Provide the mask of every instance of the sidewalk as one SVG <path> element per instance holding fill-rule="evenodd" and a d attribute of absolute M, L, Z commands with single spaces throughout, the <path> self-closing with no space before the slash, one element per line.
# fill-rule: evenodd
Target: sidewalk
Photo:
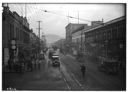
<path fill-rule="evenodd" d="M 41 63 L 40 68 L 40 69 L 37 68 L 32 70 L 31 72 L 25 72 L 21 73 L 17 72 L 3 72 L 2 75 L 2 89 L 5 90 L 10 86 L 10 87 L 14 88 L 18 89 L 16 88 L 20 89 L 22 85 L 23 87 L 24 83 L 25 83 L 30 80 L 31 80 L 34 75 L 39 73 L 40 72 L 44 72 L 45 68 L 44 70 L 45 66 L 44 68 L 45 64 L 45 61 Z"/>
<path fill-rule="evenodd" d="M 93 62 L 94 58 L 89 57 L 85 57 L 85 63 L 87 67 L 86 77 L 83 81 L 81 78 L 79 75 L 80 75 L 79 72 L 81 71 L 78 71 L 79 69 L 78 63 L 72 55 L 68 54 L 66 58 L 68 58 L 69 61 L 65 60 L 64 62 L 66 65 L 68 69 L 69 70 L 73 72 L 76 77 L 82 84 L 86 86 L 87 90 L 119 90 L 117 91 L 122 90 L 124 90 L 126 85 L 125 86 L 126 80 L 125 76 L 126 77 L 125 73 L 122 72 L 124 71 L 120 71 L 118 75 L 110 75 L 103 73 L 105 72 L 100 72 L 97 68 L 97 63 L 95 63 Z M 73 66 L 75 67 L 72 67 Z"/>

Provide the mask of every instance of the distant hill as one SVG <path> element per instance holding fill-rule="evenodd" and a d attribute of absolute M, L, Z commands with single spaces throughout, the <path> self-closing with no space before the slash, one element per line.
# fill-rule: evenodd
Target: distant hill
<path fill-rule="evenodd" d="M 63 38 L 63 37 L 53 34 L 47 34 L 45 35 L 46 39 L 47 45 L 49 45 L 57 41 L 58 40 Z"/>

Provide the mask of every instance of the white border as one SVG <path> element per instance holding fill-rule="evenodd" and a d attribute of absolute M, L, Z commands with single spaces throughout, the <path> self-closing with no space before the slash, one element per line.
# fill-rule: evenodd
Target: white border
<path fill-rule="evenodd" d="M 37 0 L 39 1 L 35 0 L 26 0 L 28 1 L 24 0 L 20 1 L 22 0 L 18 1 L 20 0 L 15 1 L 17 0 L 0 0 L 1 6 L 0 10 L 1 14 L 0 12 L 1 16 L 2 16 L 2 3 L 16 3 L 14 2 L 19 3 L 36 3 L 34 2 L 39 3 L 79 3 L 77 4 L 82 3 L 126 3 L 126 5 L 128 1 L 128 0 L 80 0 L 82 1 L 78 0 Z M 0 84 L 1 82 L 0 86 L 1 92 L 2 90 L 2 17 L 0 19 L 0 25 L 1 23 L 0 28 L 1 28 L 0 37 L 0 43 L 1 41 L 0 50 L 0 55 L 1 65 L 0 66 L 1 70 L 1 74 L 0 79 L 1 77 L 1 81 Z M 126 6 L 126 18 L 127 16 L 127 11 L 128 13 L 127 9 L 127 5 Z M 128 86 L 126 83 L 126 90 Z M 126 52 L 126 57 L 128 57 L 127 53 Z M 128 26 L 127 22 L 126 25 L 127 26 Z M 127 40 L 128 42 L 128 38 L 127 36 Z M 127 46 L 128 46 L 127 42 L 126 45 Z M 90 90 L 89 92 L 91 92 Z M 127 50 L 127 47 L 126 48 Z M 126 61 L 127 63 L 127 60 Z"/>

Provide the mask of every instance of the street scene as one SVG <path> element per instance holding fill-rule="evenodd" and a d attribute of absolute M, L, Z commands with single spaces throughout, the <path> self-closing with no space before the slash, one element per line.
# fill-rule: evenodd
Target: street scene
<path fill-rule="evenodd" d="M 2 90 L 7 91 L 126 91 L 126 13 L 126 3 L 101 4 L 95 3 L 90 4 L 66 3 L 67 4 L 60 3 L 54 4 L 56 3 L 2 3 Z"/>

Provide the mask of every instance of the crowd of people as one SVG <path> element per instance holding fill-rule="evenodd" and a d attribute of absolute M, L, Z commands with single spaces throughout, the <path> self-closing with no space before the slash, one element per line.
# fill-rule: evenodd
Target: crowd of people
<path fill-rule="evenodd" d="M 36 55 L 33 53 L 26 53 L 23 51 L 21 51 L 20 53 L 19 51 L 18 58 L 17 60 L 13 55 L 9 57 L 11 58 L 8 60 L 8 67 L 10 72 L 14 72 L 12 71 L 16 72 L 20 72 L 31 71 L 35 69 L 40 69 L 40 67 L 42 60 L 46 59 L 44 58 L 44 54 L 45 53 Z"/>
<path fill-rule="evenodd" d="M 47 52 L 48 52 L 48 58 L 51 59 L 52 59 L 53 52 L 52 51 L 47 51 L 49 50 L 48 49 L 44 51 L 43 50 L 42 54 L 35 55 L 34 53 L 28 53 L 30 52 L 25 53 L 24 51 L 19 52 L 18 57 L 18 61 L 14 62 L 14 58 L 12 55 L 11 57 L 8 61 L 8 65 L 9 71 L 22 72 L 28 71 L 32 71 L 36 69 L 40 69 L 41 68 L 41 64 L 42 60 L 45 60 L 45 56 Z M 86 68 L 87 67 L 83 64 L 82 63 L 84 59 L 84 56 L 80 51 L 77 55 L 76 59 L 81 63 L 80 68 L 83 78 L 85 76 Z M 60 53 L 62 52 L 64 51 L 60 51 Z"/>

